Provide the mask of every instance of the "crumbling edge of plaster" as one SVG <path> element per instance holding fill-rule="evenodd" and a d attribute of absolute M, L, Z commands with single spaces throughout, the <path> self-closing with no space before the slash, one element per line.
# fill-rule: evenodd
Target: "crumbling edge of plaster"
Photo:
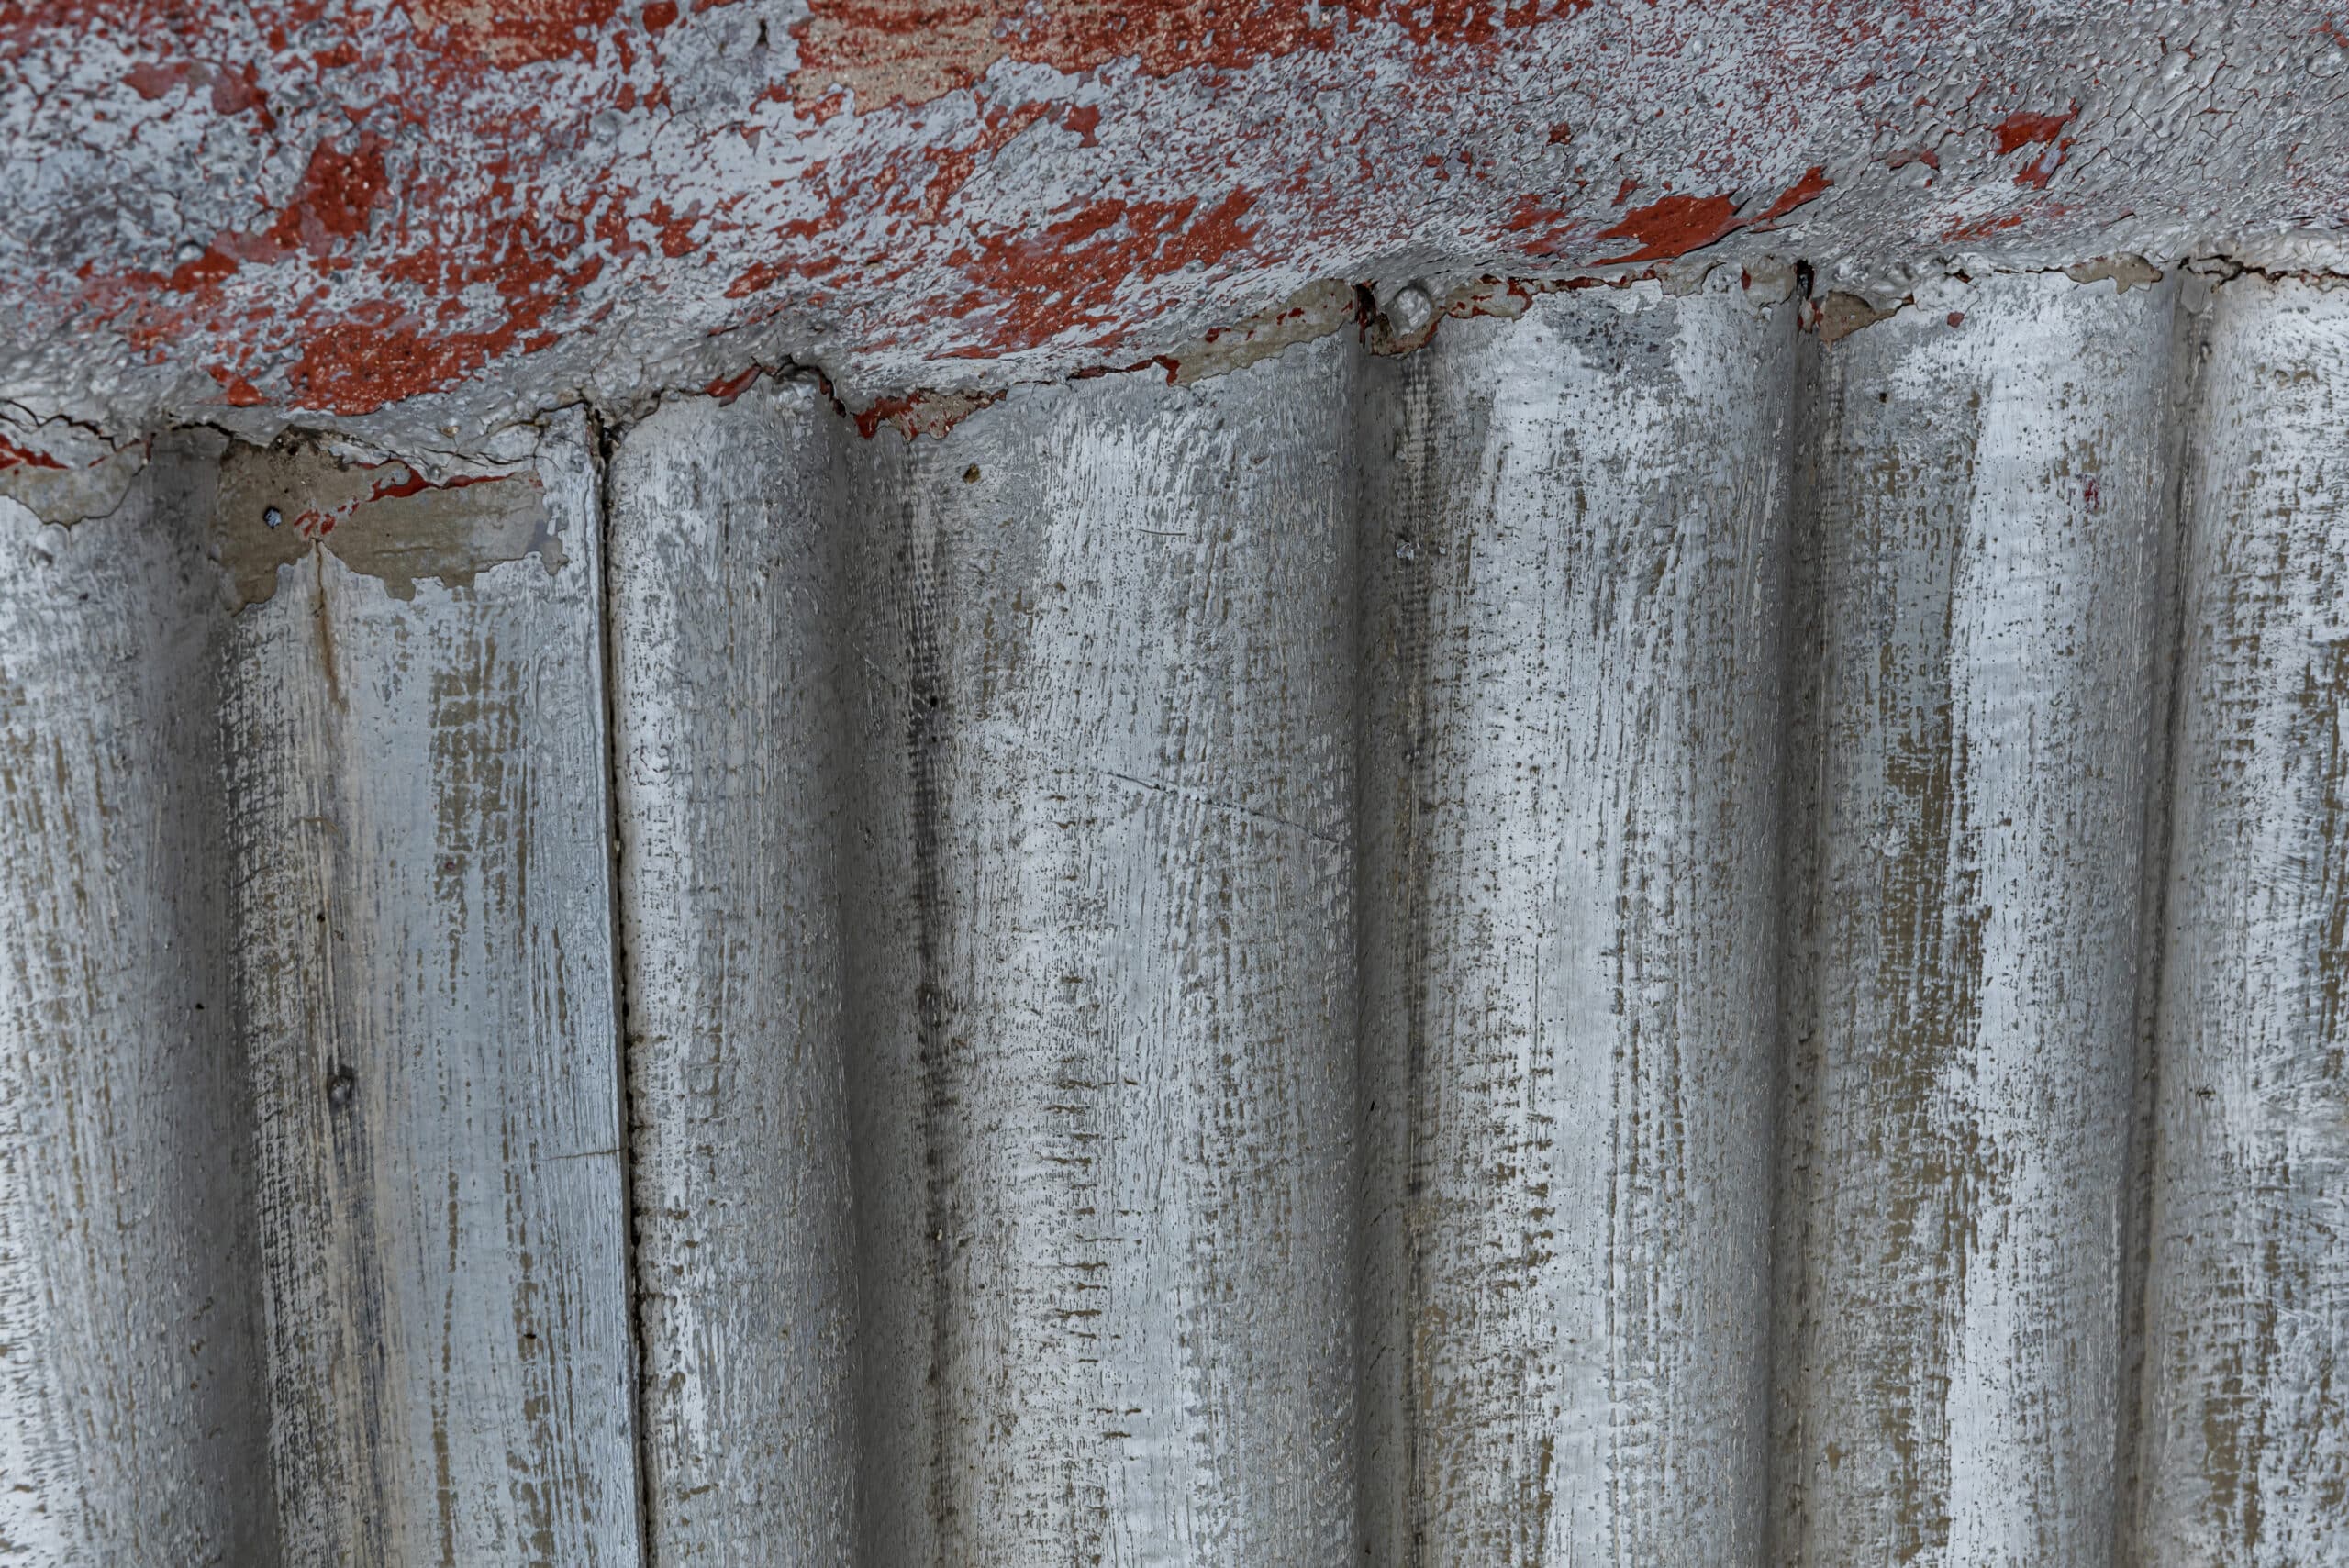
<path fill-rule="evenodd" d="M 1634 297 L 1684 296 L 1714 285 L 1732 268 L 1739 286 L 1768 303 L 1800 296 L 1799 325 L 1827 344 L 1923 304 L 1938 308 L 1948 290 L 1992 275 L 2063 275 L 2084 286 L 2110 281 L 2117 290 L 2153 285 L 2174 269 L 2216 287 L 2241 276 L 2296 280 L 2322 288 L 2349 288 L 2349 259 L 2339 247 L 2299 240 L 2155 261 L 2126 253 L 2058 265 L 2023 267 L 1962 255 L 1850 277 L 1823 274 L 1808 261 L 1692 256 L 1640 268 L 1596 269 L 1552 278 L 1484 275 L 1443 284 L 1412 277 L 1386 283 L 1319 280 L 1268 308 L 1174 350 L 1128 363 L 1089 365 L 1058 376 L 1008 377 L 991 386 L 908 390 L 854 408 L 836 393 L 834 378 L 821 363 L 751 361 L 734 373 L 701 385 L 651 385 L 618 405 L 571 390 L 529 417 L 497 425 L 476 446 L 442 449 L 370 439 L 305 411 L 248 411 L 237 425 L 191 418 L 122 437 L 0 398 L 0 497 L 58 527 L 109 515 L 120 506 L 161 435 L 206 428 L 248 447 L 305 442 L 353 467 L 403 463 L 433 487 L 510 473 L 531 462 L 551 423 L 584 412 L 611 438 L 672 400 L 705 397 L 729 403 L 762 377 L 809 384 L 868 439 L 893 429 L 907 440 L 942 436 L 963 419 L 1022 390 L 1116 375 L 1157 374 L 1173 387 L 1211 380 L 1349 328 L 1374 355 L 1406 356 L 1433 340 L 1448 319 L 1521 317 L 1542 295 L 1597 288 L 1630 291 Z"/>

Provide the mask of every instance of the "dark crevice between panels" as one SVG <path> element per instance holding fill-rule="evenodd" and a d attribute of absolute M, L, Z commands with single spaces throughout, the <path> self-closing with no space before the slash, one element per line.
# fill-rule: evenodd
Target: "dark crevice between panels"
<path fill-rule="evenodd" d="M 607 913 L 617 1048 L 614 1056 L 620 1138 L 620 1207 L 626 1233 L 623 1239 L 625 1311 L 629 1335 L 630 1364 L 628 1370 L 629 1443 L 635 1475 L 639 1560 L 644 1568 L 657 1568 L 658 1552 L 651 1493 L 652 1474 L 649 1448 L 651 1428 L 644 1378 L 651 1344 L 640 1270 L 641 1239 L 633 1185 L 639 1118 L 632 1064 L 633 1043 L 627 962 L 627 934 L 618 905 L 623 868 L 619 814 L 619 696 L 614 655 L 615 589 L 612 569 L 619 509 L 615 490 L 615 456 L 620 435 L 591 411 L 588 419 L 600 544 L 596 556 L 599 579 L 592 590 L 596 605 L 596 678 L 603 701 L 601 741 L 607 863 Z"/>
<path fill-rule="evenodd" d="M 2165 972 L 2175 782 L 2177 777 L 2183 697 L 2180 684 L 2186 632 L 2187 493 L 2196 458 L 2189 437 L 2199 391 L 2210 285 L 2189 277 L 2180 289 L 2172 323 L 2163 457 L 2164 483 L 2156 561 L 2156 621 L 2150 638 L 2154 712 L 2159 723 L 2147 771 L 2143 847 L 2141 851 L 2135 1043 L 2121 1207 L 2118 1386 L 2116 1394 L 2113 1543 L 2116 1563 L 2138 1562 L 2137 1517 L 2142 1476 L 2147 1292 L 2152 1272 L 2153 1190 L 2157 1151 L 2160 995 Z"/>

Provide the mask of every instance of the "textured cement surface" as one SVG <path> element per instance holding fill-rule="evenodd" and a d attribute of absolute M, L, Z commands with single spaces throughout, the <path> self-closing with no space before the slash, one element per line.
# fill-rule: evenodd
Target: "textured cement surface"
<path fill-rule="evenodd" d="M 141 431 L 184 421 L 265 437 L 286 421 L 338 428 L 410 458 L 481 453 L 497 428 L 573 402 L 625 416 L 657 390 L 736 389 L 753 367 L 809 366 L 863 423 L 934 430 L 1013 384 L 1127 368 L 1190 380 L 1293 339 L 1361 326 L 1375 339 L 1424 336 L 1429 311 L 1518 310 L 1542 281 L 1809 261 L 1820 284 L 1882 305 L 1908 293 L 1908 269 L 2021 269 L 2225 252 L 2283 270 L 2322 268 L 2349 203 L 2348 25 L 2330 5 L 1831 0 L 1813 6 L 1596 0 L 1171 3 L 1124 10 L 1097 1 L 540 0 L 496 8 L 438 0 L 353 6 L 306 0 L 9 0 L 0 28 L 0 466 L 74 476 Z"/>

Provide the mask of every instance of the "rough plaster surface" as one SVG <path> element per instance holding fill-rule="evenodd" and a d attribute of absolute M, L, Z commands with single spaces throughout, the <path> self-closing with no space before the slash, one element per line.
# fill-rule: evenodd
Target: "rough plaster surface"
<path fill-rule="evenodd" d="M 532 0 L 496 9 L 444 0 L 345 6 L 307 0 L 0 0 L 0 466 L 81 470 L 136 432 L 184 420 L 263 436 L 287 421 L 331 426 L 409 453 L 478 452 L 497 427 L 572 401 L 625 413 L 659 389 L 737 388 L 754 366 L 812 366 L 865 424 L 933 429 L 1014 383 L 1138 366 L 1189 379 L 1278 340 L 1365 323 L 1408 339 L 1427 308 L 1472 312 L 1542 280 L 1800 258 L 1859 302 L 1900 295 L 1909 266 L 2037 267 L 2130 253 L 2165 261 L 2215 250 L 2319 267 L 2349 206 L 2349 23 L 2332 5 L 1830 0 L 1812 6 L 1595 0 L 1336 0 L 1330 4 L 963 0 Z"/>

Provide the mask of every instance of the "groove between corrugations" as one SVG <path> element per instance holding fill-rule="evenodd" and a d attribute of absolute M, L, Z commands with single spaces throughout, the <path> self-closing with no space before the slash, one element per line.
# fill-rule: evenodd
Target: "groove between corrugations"
<path fill-rule="evenodd" d="M 2172 524 L 2162 531 L 2158 578 L 2162 617 L 2154 666 L 2161 725 L 2148 802 L 2142 906 L 2144 911 L 2138 1007 L 2139 1053 L 2131 1104 L 2128 1184 L 2124 1190 L 2120 1427 L 2113 1533 L 2117 1562 L 2141 1561 L 2131 1505 L 2140 1484 L 2141 1407 L 2136 1394 L 2144 1374 L 2144 1284 L 2150 1266 L 2151 1191 L 2154 1170 L 2153 1129 L 2157 1085 L 2156 1011 L 2163 973 L 2170 851 L 2170 803 L 2176 779 L 2180 702 L 2175 673 L 2185 635 L 2185 596 L 2180 577 L 2180 538 L 2187 463 L 2191 461 L 2186 417 L 2173 417 L 2165 449 L 2165 515 Z M 2203 313 L 2182 307 L 2176 315 L 2180 350 L 2174 356 L 2172 406 L 2178 412 L 2192 407 L 2204 353 Z"/>
<path fill-rule="evenodd" d="M 1419 356 L 1374 361 L 1334 338 L 1181 390 L 1117 379 L 1018 393 L 937 440 L 862 442 L 804 386 L 674 403 L 616 437 L 580 420 L 504 480 L 348 503 L 328 548 L 265 575 L 286 605 L 215 615 L 203 556 L 283 547 L 211 495 L 222 442 L 168 448 L 119 515 L 47 533 L 0 506 L 16 549 L 0 561 L 0 1113 L 11 1152 L 109 1147 L 122 1191 L 200 1195 L 211 1251 L 105 1195 L 0 1168 L 1 1399 L 2 1561 L 1051 1563 L 2282 1563 L 2349 1550 L 2331 1498 L 2349 1478 L 2341 1398 L 2310 1362 L 2349 1274 L 2323 1218 L 2349 1199 L 2336 1037 L 2232 1016 L 2231 986 L 2316 986 L 2340 943 L 2304 918 L 2170 927 L 2181 875 L 2259 863 L 2274 895 L 2317 912 L 2349 869 L 2299 756 L 2225 749 L 2349 703 L 2240 651 L 2331 647 L 2323 595 L 2346 534 L 2320 404 L 2349 381 L 2349 314 L 2318 290 L 2245 278 L 2207 300 L 2020 277 L 1921 286 L 1914 308 L 1830 345 L 1797 338 L 1791 301 L 1607 290 L 1539 299 L 1521 322 L 1454 321 Z M 186 1079 L 260 1130 L 206 1141 L 128 1084 L 188 1071 L 166 1003 L 105 984 L 147 924 L 55 915 L 119 895 L 173 921 L 225 897 L 242 1063 Z M 107 1303 L 211 1343 L 269 1408 L 219 1418 L 114 1328 Z M 379 492 L 323 457 L 238 452 L 235 506 Z M 210 707 L 273 744 L 175 745 L 152 715 Z M 408 753 L 387 744 L 404 689 L 449 709 Z M 2168 1044 L 2242 1075 L 2186 1090 L 2157 1075 Z M 2265 1311 L 2307 1325 L 2289 1354 L 2235 1327 Z M 150 819 L 169 875 L 103 833 Z M 279 1498 L 256 1504 L 240 1454 L 267 1444 Z M 303 685 L 331 606 L 335 693 Z M 451 1337 L 512 1307 L 514 1340 Z M 588 1143 L 607 1097 L 624 1160 Z M 586 736 L 546 717 L 593 693 Z M 317 921 L 277 921 L 315 881 Z"/>
<path fill-rule="evenodd" d="M 618 904 L 619 888 L 629 871 L 622 849 L 619 806 L 618 684 L 612 680 L 614 613 L 607 583 L 602 585 L 602 612 L 598 617 L 599 666 L 605 695 L 604 755 L 607 840 L 612 868 L 613 901 L 607 916 L 611 935 L 613 991 L 618 1004 L 614 1035 L 619 1046 L 613 1064 L 624 1147 L 633 1148 L 639 1113 L 627 1064 L 628 1041 L 632 1038 L 626 975 L 627 952 Z M 623 1162 L 629 1319 L 631 1330 L 631 1449 L 636 1456 L 637 1511 L 641 1530 L 652 1518 L 649 1468 L 642 1458 L 646 1429 L 644 1389 L 647 1334 L 639 1296 L 642 1281 L 631 1158 Z M 596 462 L 603 561 L 611 560 L 614 516 L 610 466 L 618 438 L 602 420 L 590 416 L 589 433 Z M 653 1568 L 655 1545 L 649 1533 L 644 1536 L 640 1560 L 645 1568 Z"/>

